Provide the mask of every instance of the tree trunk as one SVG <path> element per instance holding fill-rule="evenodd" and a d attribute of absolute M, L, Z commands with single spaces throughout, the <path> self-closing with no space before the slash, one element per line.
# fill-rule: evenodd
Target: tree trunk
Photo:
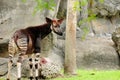
<path fill-rule="evenodd" d="M 77 21 L 76 16 L 77 18 L 76 11 L 75 9 L 74 11 L 74 4 L 75 0 L 68 0 L 67 5 L 67 19 L 66 23 L 67 21 L 66 26 L 66 33 L 65 48 L 65 60 L 64 73 L 67 74 L 76 74 L 76 27 Z"/>

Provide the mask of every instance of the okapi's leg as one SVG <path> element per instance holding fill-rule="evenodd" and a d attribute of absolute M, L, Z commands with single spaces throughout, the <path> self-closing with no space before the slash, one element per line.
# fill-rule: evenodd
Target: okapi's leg
<path fill-rule="evenodd" d="M 13 64 L 12 57 L 11 55 L 10 55 L 8 63 L 8 71 L 7 76 L 7 80 L 10 80 L 10 76 L 12 64 Z"/>
<path fill-rule="evenodd" d="M 22 56 L 19 56 L 17 63 L 17 80 L 21 80 L 21 68 L 22 60 L 23 62 Z"/>
<path fill-rule="evenodd" d="M 30 72 L 30 80 L 34 79 L 33 78 L 33 61 L 31 57 L 29 60 Z"/>
<path fill-rule="evenodd" d="M 35 52 L 35 66 L 34 64 L 35 68 L 35 79 L 38 80 L 39 74 L 39 72 L 38 67 L 39 67 L 38 63 L 40 56 L 41 49 L 40 44 L 41 40 L 41 36 L 40 34 L 38 38 L 36 38 L 35 47 L 34 54 Z"/>
<path fill-rule="evenodd" d="M 38 70 L 39 66 L 38 64 L 39 58 L 39 54 L 41 53 L 36 53 L 35 60 L 35 79 L 38 80 L 39 74 L 39 68 Z"/>
<path fill-rule="evenodd" d="M 22 54 L 20 54 L 17 61 L 17 80 L 21 80 L 21 71 L 22 71 L 21 67 L 22 63 L 25 58 L 26 57 L 28 57 L 26 55 Z"/>
<path fill-rule="evenodd" d="M 27 37 L 23 36 L 23 37 L 18 39 L 17 42 L 18 45 L 20 50 L 18 51 L 20 52 L 17 63 L 17 69 L 18 73 L 17 76 L 18 74 L 18 79 L 16 80 L 20 80 L 21 78 L 21 65 L 23 60 L 24 60 L 26 52 L 27 52 Z"/>
<path fill-rule="evenodd" d="M 13 62 L 12 58 L 13 60 L 13 56 L 16 52 L 16 50 L 17 48 L 13 38 L 12 37 L 9 41 L 8 48 L 9 55 L 8 68 L 7 80 L 10 80 L 11 67 L 12 67 Z"/>

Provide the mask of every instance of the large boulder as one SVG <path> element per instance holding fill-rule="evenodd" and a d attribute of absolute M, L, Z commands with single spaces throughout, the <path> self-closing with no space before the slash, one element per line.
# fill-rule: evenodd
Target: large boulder
<path fill-rule="evenodd" d="M 87 40 L 81 41 L 79 38 L 77 41 L 77 64 L 79 68 L 95 69 L 119 69 L 119 58 L 117 53 L 116 52 L 116 51 L 113 46 L 114 44 L 111 39 L 107 38 L 88 38 Z"/>
<path fill-rule="evenodd" d="M 120 57 L 120 27 L 119 27 L 117 28 L 116 29 L 114 33 L 113 31 L 112 38 L 112 39 L 115 45 L 116 53 L 117 51 Z"/>
<path fill-rule="evenodd" d="M 116 27 L 118 27 L 120 24 L 119 19 L 120 21 L 120 15 L 119 17 L 120 9 L 120 1 L 118 0 L 102 0 L 105 2 L 100 2 L 100 0 L 93 0 L 92 10 L 95 15 L 96 13 L 96 19 L 92 21 L 91 25 L 91 29 L 95 35 L 105 37 L 111 37 L 111 33 L 113 33 Z"/>
<path fill-rule="evenodd" d="M 92 29 L 94 34 L 98 37 L 109 37 L 110 38 L 112 33 L 114 32 L 116 26 L 112 24 L 110 20 L 102 18 L 96 18 L 94 21 L 93 19 L 91 23 L 92 25 Z"/>
<path fill-rule="evenodd" d="M 119 69 L 120 65 L 119 64 L 120 60 L 119 62 L 119 56 L 116 51 L 114 47 L 114 44 L 112 40 L 110 39 L 112 38 L 99 37 L 101 38 L 97 37 L 88 37 L 84 40 L 80 38 L 77 38 L 76 46 L 77 66 L 78 68 L 83 69 L 83 68 L 86 69 Z M 62 59 L 56 59 L 56 61 L 59 61 L 63 63 L 61 64 L 64 64 L 64 60 L 65 48 L 65 41 L 60 39 L 58 40 L 58 44 L 54 47 L 58 48 L 54 50 L 54 53 L 62 57 L 58 57 Z"/>
<path fill-rule="evenodd" d="M 102 16 L 113 16 L 117 14 L 118 11 L 119 13 L 120 8 L 120 4 L 119 6 L 120 2 L 119 0 L 105 0 L 102 2 L 99 0 L 94 0 L 93 5 L 93 10 L 96 14 L 100 14 Z"/>
<path fill-rule="evenodd" d="M 8 60 L 4 58 L 0 58 L 0 76 L 5 76 L 7 73 L 7 64 Z"/>

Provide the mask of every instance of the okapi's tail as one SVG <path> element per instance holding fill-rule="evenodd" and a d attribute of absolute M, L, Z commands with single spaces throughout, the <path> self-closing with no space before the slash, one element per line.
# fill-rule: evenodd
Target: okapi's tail
<path fill-rule="evenodd" d="M 32 39 L 30 35 L 28 33 L 28 48 L 31 49 L 32 49 Z"/>
<path fill-rule="evenodd" d="M 14 36 L 14 38 L 13 36 L 14 42 L 19 50 L 20 50 L 20 47 L 19 47 L 17 42 L 18 38 L 18 36 Z"/>

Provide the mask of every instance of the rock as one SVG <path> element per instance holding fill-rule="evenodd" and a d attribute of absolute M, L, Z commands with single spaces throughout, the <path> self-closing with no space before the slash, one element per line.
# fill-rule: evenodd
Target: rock
<path fill-rule="evenodd" d="M 120 27 L 119 27 L 117 28 L 116 29 L 114 33 L 113 31 L 112 38 L 112 39 L 115 45 L 116 50 L 119 54 L 120 57 Z"/>
<path fill-rule="evenodd" d="M 100 18 L 98 18 L 92 21 L 92 30 L 93 30 L 95 35 L 98 37 L 110 37 L 111 39 L 111 35 L 114 31 L 115 29 L 115 25 L 114 27 L 113 24 L 110 22 L 111 21 L 106 19 Z M 108 27 L 108 25 L 109 25 L 109 26 Z"/>
<path fill-rule="evenodd" d="M 22 3 L 22 1 L 13 0 L 15 1 L 7 0 L 0 0 L 0 18 L 1 16 L 0 21 L 0 39 L 3 39 L 1 40 L 0 41 L 2 43 L 7 44 L 9 43 L 5 40 L 9 40 L 14 32 L 19 29 L 34 25 L 40 24 L 41 21 L 41 24 L 43 20 L 40 21 L 40 14 L 35 14 L 37 15 L 33 17 L 32 15 L 33 9 L 35 5 L 35 2 L 32 0 L 31 0 L 26 3 Z M 0 56 L 3 57 L 7 57 L 8 55 L 7 50 L 7 46 L 5 47 L 3 47 L 5 52 L 3 55 L 3 51 L 1 52 L 0 50 Z M 3 44 L 0 44 L 0 46 L 3 46 Z"/>
<path fill-rule="evenodd" d="M 8 45 L 8 40 L 2 40 L 1 38 L 0 43 L 0 55 L 1 57 L 5 57 L 8 56 L 8 51 L 7 53 L 8 47 L 7 49 Z"/>
<path fill-rule="evenodd" d="M 4 58 L 0 58 L 0 76 L 5 76 L 7 72 L 7 59 Z"/>
<path fill-rule="evenodd" d="M 94 5 L 93 11 L 96 13 L 101 15 L 102 16 L 113 16 L 117 14 L 118 11 L 119 13 L 119 9 L 120 5 L 119 7 L 120 1 L 118 0 L 104 0 L 104 2 L 100 2 L 99 0 L 95 0 L 97 1 L 94 0 Z"/>
<path fill-rule="evenodd" d="M 82 41 L 81 42 L 78 38 L 77 43 L 77 62 L 78 68 L 82 68 L 93 69 L 119 69 L 119 59 L 118 55 L 115 50 L 113 46 L 114 43 L 108 38 L 87 38 L 86 40 Z"/>
<path fill-rule="evenodd" d="M 55 63 L 61 67 L 63 67 L 64 61 L 64 42 L 63 41 L 65 40 L 58 40 L 59 42 L 59 46 L 58 44 L 54 46 L 50 53 L 49 52 L 48 58 L 55 62 Z"/>
<path fill-rule="evenodd" d="M 94 32 L 95 36 L 103 37 L 107 37 L 111 36 L 107 34 L 112 34 L 116 27 L 120 25 L 120 21 L 119 23 L 120 18 L 119 14 L 117 13 L 119 13 L 120 5 L 119 6 L 120 2 L 119 0 L 104 0 L 104 2 L 100 2 L 100 0 L 92 0 L 94 1 L 93 4 L 92 9 L 93 13 L 97 14 L 96 15 L 96 19 L 94 20 L 92 20 L 91 30 L 93 30 L 93 34 Z"/>
<path fill-rule="evenodd" d="M 114 44 L 110 38 L 100 37 L 102 38 L 94 37 L 88 37 L 84 40 L 79 39 L 81 38 L 77 38 L 77 44 L 76 42 L 77 48 L 76 52 L 77 56 L 77 67 L 80 69 L 105 69 L 103 70 L 108 69 L 119 69 L 119 58 L 117 53 L 116 52 L 116 51 L 113 46 Z M 65 44 L 64 42 L 66 41 L 62 40 L 58 40 L 59 44 L 58 42 L 58 45 L 55 47 L 59 49 L 59 51 L 56 51 L 55 54 L 60 55 L 58 54 L 63 54 L 61 58 L 62 58 L 61 61 L 62 62 L 63 62 L 62 64 L 64 64 L 64 54 L 65 52 L 64 53 L 65 49 L 64 51 Z M 58 61 L 57 58 L 56 61 Z M 63 52 L 60 52 L 61 51 Z"/>

